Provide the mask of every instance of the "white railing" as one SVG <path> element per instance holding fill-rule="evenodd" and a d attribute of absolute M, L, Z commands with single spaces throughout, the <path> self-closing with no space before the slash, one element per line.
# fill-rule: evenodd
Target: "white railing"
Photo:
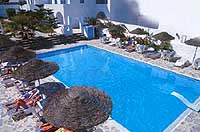
<path fill-rule="evenodd" d="M 170 94 L 176 97 L 181 101 L 189 108 L 197 112 L 199 112 L 200 110 L 200 108 L 197 106 L 191 103 L 182 95 L 176 92 L 173 92 Z"/>

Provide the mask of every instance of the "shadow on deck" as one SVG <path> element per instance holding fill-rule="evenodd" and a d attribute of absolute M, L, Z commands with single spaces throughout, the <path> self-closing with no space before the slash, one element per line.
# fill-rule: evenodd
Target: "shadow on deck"
<path fill-rule="evenodd" d="M 62 36 L 64 35 L 57 36 L 43 37 L 39 37 L 26 40 L 17 40 L 17 44 L 24 47 L 25 48 L 31 49 L 34 50 L 49 49 L 53 47 L 55 45 L 68 44 L 77 43 L 79 41 L 83 40 L 87 40 L 87 39 L 84 35 L 80 34 L 74 34 L 71 36 Z"/>

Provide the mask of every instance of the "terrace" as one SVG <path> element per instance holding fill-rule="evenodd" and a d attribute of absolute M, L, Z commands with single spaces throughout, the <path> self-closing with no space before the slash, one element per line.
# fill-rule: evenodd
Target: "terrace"
<path fill-rule="evenodd" d="M 43 96 L 48 99 L 47 106 L 44 106 L 36 115 L 33 111 L 31 115 L 27 115 L 18 121 L 13 121 L 16 117 L 9 114 L 10 111 L 6 109 L 5 104 L 9 101 L 14 100 L 20 96 L 24 91 L 29 92 L 32 87 L 31 83 L 23 87 L 24 89 L 19 88 L 18 82 L 34 82 L 34 88 L 43 84 L 51 82 L 60 82 L 65 84 L 66 91 L 74 88 L 69 87 L 79 84 L 94 86 L 101 89 L 110 95 L 114 104 L 112 112 L 104 123 L 98 123 L 98 125 L 93 125 L 95 129 L 94 132 L 123 132 L 145 130 L 153 131 L 156 130 L 169 132 L 200 131 L 200 117 L 199 112 L 196 112 L 185 105 L 177 98 L 170 95 L 174 91 L 180 93 L 198 109 L 200 106 L 200 101 L 198 89 L 200 78 L 199 69 L 200 71 L 200 65 L 198 49 L 200 41 L 199 38 L 190 39 L 182 38 L 177 34 L 174 42 L 196 46 L 190 50 L 186 48 L 184 52 L 179 52 L 177 49 L 181 50 L 179 46 L 173 45 L 171 40 L 175 38 L 166 32 L 156 33 L 140 27 L 132 31 L 122 24 L 118 24 L 105 20 L 91 18 L 90 23 L 88 19 L 88 25 L 92 25 L 96 32 L 97 38 L 92 40 L 87 40 L 87 37 L 82 34 L 75 34 L 68 36 L 64 36 L 51 31 L 55 29 L 52 25 L 45 29 L 46 33 L 42 33 L 41 28 L 47 20 L 43 18 L 37 18 L 35 28 L 29 23 L 25 26 L 18 21 L 24 28 L 19 28 L 20 32 L 7 30 L 9 24 L 15 21 L 15 15 L 6 20 L 1 22 L 5 28 L 6 36 L 0 36 L 2 41 L 0 42 L 2 67 L 1 71 L 0 94 L 1 106 L 0 111 L 1 115 L 0 124 L 0 130 L 6 131 L 33 132 L 42 124 L 43 120 L 50 122 L 54 125 L 44 113 L 52 96 L 59 98 L 56 94 L 58 91 L 51 96 L 40 93 Z M 23 46 L 22 51 L 30 49 L 36 53 L 38 58 L 43 59 L 34 65 L 35 60 L 31 55 L 21 53 L 17 50 L 13 50 L 16 46 Z M 84 104 L 88 104 L 93 103 L 92 108 L 97 105 L 99 109 L 105 108 L 110 105 L 95 99 Z M 123 122 L 116 113 L 116 107 L 119 111 L 119 115 L 124 115 L 131 111 L 134 114 L 145 112 L 137 116 L 132 119 L 132 115 L 123 116 Z M 155 112 L 155 118 L 160 117 L 160 122 L 152 122 L 152 118 L 148 120 L 150 116 L 148 111 Z M 128 106 L 120 104 L 124 97 L 126 97 L 125 104 L 138 105 L 133 109 Z M 170 121 L 161 128 L 155 125 L 166 121 Z M 133 122 L 127 122 L 130 117 L 134 123 L 138 123 L 137 119 L 144 123 L 135 124 L 130 124 Z M 7 81 L 7 76 L 11 75 L 12 86 Z M 151 108 L 146 109 L 150 101 L 157 99 L 150 104 Z M 72 93 L 69 97 L 78 96 L 78 93 Z M 33 19 L 31 15 L 28 11 L 25 17 L 30 15 L 30 19 Z M 4 71 L 8 71 L 6 76 L 2 75 Z M 132 97 L 127 93 L 122 91 L 127 91 L 133 95 Z M 148 100 L 144 106 L 142 104 L 144 100 Z M 193 58 L 193 49 L 196 47 L 195 53 Z M 115 100 L 117 95 L 120 96 L 118 101 Z M 171 114 L 161 115 L 169 112 L 171 109 Z M 91 118 L 91 121 L 93 116 L 89 116 L 83 119 Z M 43 62 L 47 66 L 40 66 Z M 104 103 L 104 107 L 100 104 L 94 103 Z M 173 113 L 178 114 L 172 118 Z M 143 127 L 136 128 L 138 124 Z M 47 65 L 48 61 L 54 62 Z M 93 63 L 88 66 L 88 61 Z M 151 94 L 151 99 L 146 98 Z M 28 64 L 31 68 L 25 68 Z M 106 80 L 100 80 L 101 76 Z M 158 112 L 161 112 L 159 116 L 156 116 Z M 17 14 L 24 19 L 23 15 Z M 7 64 L 4 68 L 4 61 Z M 132 128 L 130 125 L 137 125 Z M 184 58 L 184 54 L 189 58 Z M 81 60 L 84 56 L 86 60 Z M 16 65 L 12 63 L 18 61 Z M 81 64 L 81 69 L 77 70 Z M 88 70 L 88 74 L 83 72 Z M 87 94 L 84 93 L 82 99 Z M 110 111 L 108 107 L 105 111 Z M 61 127 L 57 123 L 56 127 Z M 60 116 L 61 112 L 56 114 Z M 147 112 L 147 118 L 144 116 Z M 86 130 L 81 128 L 77 130 Z M 66 79 L 69 75 L 71 78 Z M 11 74 L 9 72 L 11 66 Z M 72 118 L 68 115 L 67 118 Z M 101 117 L 96 118 L 101 120 Z M 118 95 L 117 92 L 122 93 Z M 103 117 L 108 115 L 101 115 Z M 154 124 L 155 126 L 148 124 Z"/>
<path fill-rule="evenodd" d="M 147 59 L 143 57 L 143 56 L 136 53 L 128 53 L 122 49 L 116 48 L 118 47 L 113 47 L 106 45 L 100 44 L 100 40 L 93 40 L 89 41 L 81 41 L 78 43 L 63 45 L 57 45 L 53 48 L 49 49 L 42 49 L 37 51 L 37 53 L 41 53 L 68 48 L 84 44 L 85 43 L 91 44 L 93 46 L 107 50 L 127 57 L 149 63 L 149 64 L 161 67 L 179 73 L 198 79 L 200 78 L 199 71 L 194 70 L 190 67 L 189 67 L 185 69 L 175 68 L 172 63 L 161 60 L 161 59 L 157 60 Z M 37 122 L 37 118 L 32 118 L 32 116 L 27 117 L 24 119 L 18 122 L 14 122 L 7 114 L 6 116 L 5 110 L 2 109 L 1 116 L 2 117 L 1 130 L 12 130 L 16 129 L 21 132 L 22 131 L 34 131 L 35 127 L 39 124 L 35 122 Z M 176 124 L 172 127 L 174 132 L 189 131 L 198 131 L 199 129 L 199 123 L 198 125 L 199 119 L 199 114 L 189 109 L 187 109 L 187 111 Z M 111 119 L 102 125 L 99 125 L 98 129 L 97 130 L 101 129 L 101 131 L 106 131 L 113 132 L 117 131 L 121 132 L 125 132 L 126 130 L 120 125 Z M 14 87 L 8 89 L 6 88 L 1 87 L 1 105 L 8 100 L 11 100 L 16 98 L 19 94 L 17 90 L 18 89 L 12 88 Z M 58 81 L 53 77 L 48 77 L 50 78 L 43 79 L 42 83 L 47 82 Z M 197 101 L 197 104 L 199 104 L 199 101 Z"/>

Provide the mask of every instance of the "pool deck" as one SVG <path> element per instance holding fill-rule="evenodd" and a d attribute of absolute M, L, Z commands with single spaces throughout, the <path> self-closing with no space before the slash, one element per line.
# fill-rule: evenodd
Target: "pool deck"
<path fill-rule="evenodd" d="M 140 61 L 156 66 L 169 70 L 200 80 L 200 71 L 192 70 L 191 66 L 183 69 L 178 68 L 173 66 L 173 63 L 165 61 L 160 59 L 154 60 L 146 58 L 145 58 L 140 54 L 134 52 L 130 53 L 127 52 L 123 49 L 121 49 L 107 45 L 102 44 L 101 45 L 99 40 L 93 40 L 89 41 L 79 41 L 81 42 L 75 44 L 57 45 L 53 48 L 49 49 L 45 49 L 36 51 L 38 53 L 43 53 L 61 49 L 72 47 L 85 44 L 91 45 L 102 49 L 106 50 Z M 1 104 L 0 111 L 1 115 L 0 120 L 0 128 L 1 132 L 15 131 L 18 132 L 34 132 L 36 127 L 39 123 L 36 118 L 32 117 L 34 116 L 29 116 L 24 119 L 17 122 L 15 122 L 6 114 L 6 110 L 2 107 L 2 103 L 3 104 L 9 100 L 11 100 L 16 99 L 19 94 L 16 88 L 6 88 L 2 85 L 0 83 L 0 106 Z M 171 128 L 166 130 L 166 131 L 179 132 L 199 132 L 200 130 L 200 114 L 191 110 L 187 109 L 181 116 L 180 118 L 173 123 L 170 127 Z M 105 123 L 98 126 L 95 132 L 128 132 L 128 130 L 124 128 L 115 121 L 111 119 L 108 119 Z M 43 82 L 56 81 L 52 76 L 42 80 Z M 200 99 L 195 102 L 200 106 Z"/>
<path fill-rule="evenodd" d="M 14 87 L 11 87 L 7 88 L 3 85 L 0 85 L 0 125 L 0 132 L 35 132 L 37 127 L 37 126 L 41 125 L 41 121 L 40 123 L 37 118 L 32 115 L 28 116 L 21 120 L 16 122 L 12 120 L 11 116 L 8 115 L 6 110 L 3 105 L 9 101 L 16 99 L 20 94 L 18 90 Z M 129 132 L 129 131 L 114 120 L 110 118 L 105 122 L 95 127 L 96 128 L 94 132 Z M 59 81 L 52 76 L 46 78 L 41 80 L 41 84 L 47 82 L 57 82 Z"/>

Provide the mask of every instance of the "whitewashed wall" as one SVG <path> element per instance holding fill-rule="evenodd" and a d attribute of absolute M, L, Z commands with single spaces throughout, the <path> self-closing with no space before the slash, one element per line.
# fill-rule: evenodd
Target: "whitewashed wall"
<path fill-rule="evenodd" d="M 111 0 L 110 3 L 110 12 L 111 20 L 125 23 L 129 24 L 133 24 L 137 25 L 150 27 L 153 28 L 158 28 L 158 22 L 154 20 L 152 16 L 148 16 L 143 14 L 140 10 L 140 3 L 138 1 L 134 0 Z"/>
<path fill-rule="evenodd" d="M 199 6 L 200 4 L 200 0 L 137 0 L 139 4 L 141 13 L 152 17 L 159 21 L 159 28 L 162 29 L 167 30 L 172 32 L 176 32 L 181 34 L 185 34 L 191 36 L 200 36 L 200 10 Z"/>
<path fill-rule="evenodd" d="M 170 32 L 175 34 L 176 33 L 183 34 L 191 36 L 200 36 L 200 10 L 199 6 L 200 4 L 200 0 L 111 0 L 111 18 L 116 21 L 120 21 L 131 24 L 145 25 L 147 25 L 145 26 L 152 25 L 156 27 L 157 22 L 159 25 L 159 29 L 162 30 L 166 30 Z"/>

